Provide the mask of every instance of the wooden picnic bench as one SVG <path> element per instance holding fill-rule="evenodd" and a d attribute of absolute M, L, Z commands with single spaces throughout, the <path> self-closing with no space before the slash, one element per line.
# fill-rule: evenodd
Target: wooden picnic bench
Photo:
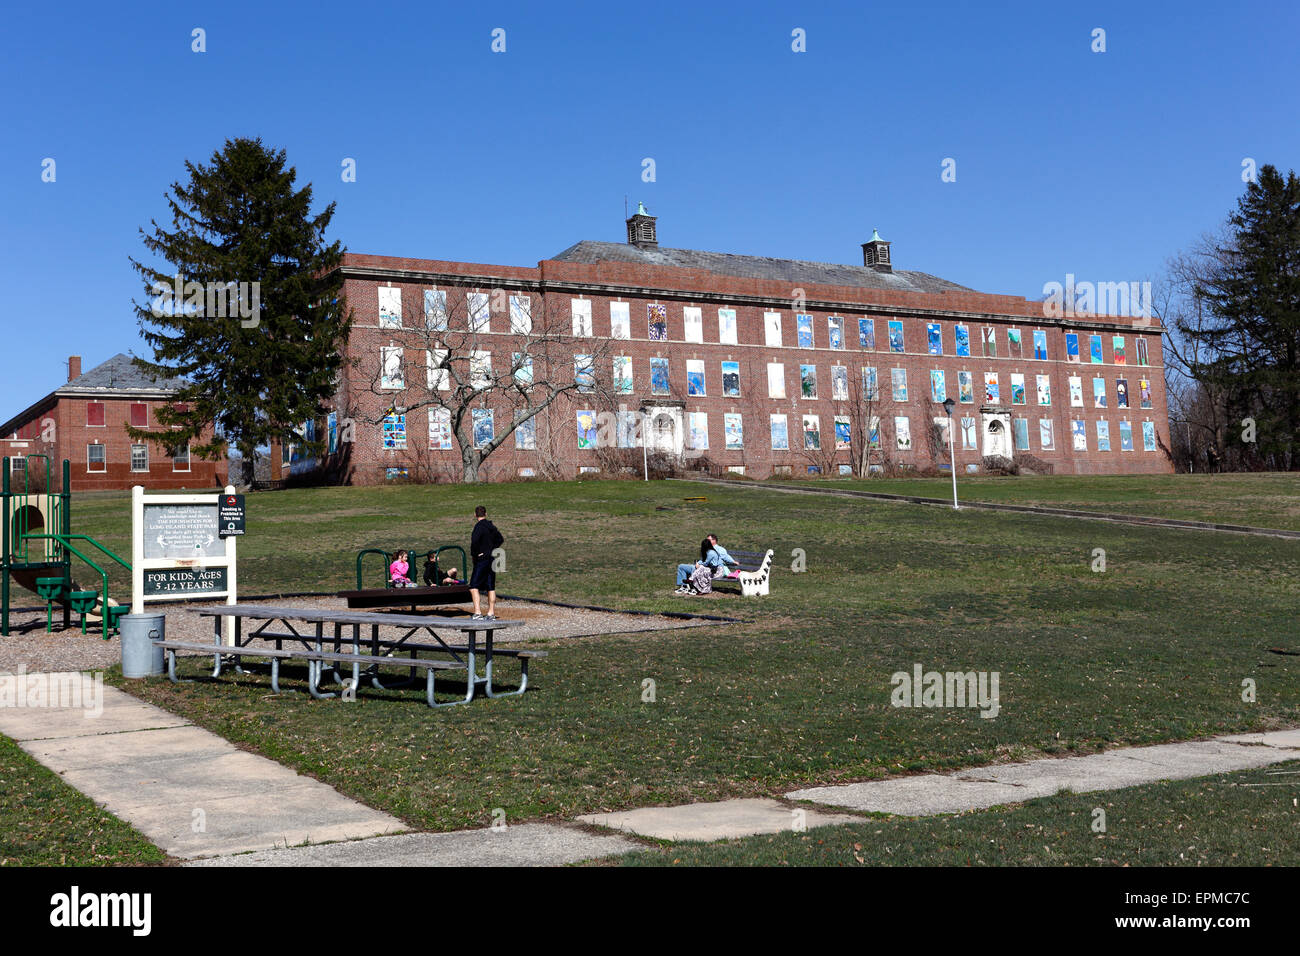
<path fill-rule="evenodd" d="M 379 689 L 391 689 L 379 681 L 379 666 L 407 668 L 413 681 L 418 670 L 426 672 L 426 699 L 432 708 L 471 701 L 480 685 L 489 698 L 519 695 L 527 690 L 529 662 L 547 656 L 545 651 L 523 648 L 494 648 L 495 631 L 521 626 L 521 621 L 448 619 L 388 613 L 236 604 L 200 610 L 196 613 L 214 619 L 214 644 L 163 641 L 153 642 L 168 652 L 169 676 L 175 682 L 175 650 L 212 652 L 216 661 L 212 677 L 219 677 L 224 657 L 234 657 L 237 671 L 243 656 L 268 658 L 271 662 L 273 689 L 278 693 L 279 662 L 296 658 L 308 663 L 309 689 L 316 698 L 337 696 L 319 688 L 327 663 L 352 664 L 353 689 L 364 676 Z M 436 670 L 462 670 L 467 678 L 464 699 L 440 704 L 433 699 Z M 502 693 L 493 686 L 493 658 L 504 657 L 520 660 L 521 675 L 518 689 Z M 233 644 L 224 643 L 222 621 L 228 617 L 234 618 Z M 466 643 L 447 643 L 438 632 L 458 632 L 466 637 Z M 243 624 L 245 619 L 263 622 L 245 635 Z M 433 643 L 409 640 L 422 632 L 432 635 Z M 381 627 L 400 628 L 399 636 L 382 636 Z M 451 659 L 419 657 L 420 653 L 447 654 Z M 275 647 L 252 646 L 252 641 L 274 642 Z M 480 655 L 485 662 L 482 675 L 476 666 Z M 337 668 L 330 668 L 336 681 L 341 681 Z M 481 648 L 477 639 L 481 631 L 484 637 Z M 363 636 L 362 627 L 369 627 L 369 636 Z M 302 646 L 284 648 L 285 642 Z M 395 656 L 406 650 L 410 657 Z"/>

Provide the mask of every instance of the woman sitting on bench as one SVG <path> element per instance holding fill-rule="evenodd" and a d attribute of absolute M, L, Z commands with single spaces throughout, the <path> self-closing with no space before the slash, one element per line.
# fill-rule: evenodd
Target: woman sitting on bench
<path fill-rule="evenodd" d="M 700 559 L 693 564 L 679 564 L 677 568 L 677 594 L 708 593 L 700 586 L 689 583 L 696 577 L 697 568 L 706 568 L 708 572 L 707 578 L 714 579 L 726 576 L 728 572 L 728 566 L 739 566 L 739 562 L 730 555 L 724 547 L 719 544 L 716 535 L 710 534 L 700 544 Z M 704 576 L 700 575 L 700 585 L 705 583 Z"/>

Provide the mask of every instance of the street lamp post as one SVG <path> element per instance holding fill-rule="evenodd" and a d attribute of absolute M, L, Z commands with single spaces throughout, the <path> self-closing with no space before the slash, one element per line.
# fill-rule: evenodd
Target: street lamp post
<path fill-rule="evenodd" d="M 950 397 L 942 403 L 947 415 L 949 425 L 950 463 L 952 477 L 953 497 L 953 510 L 959 510 L 957 491 L 955 460 L 955 436 L 954 432 L 952 414 L 955 403 Z"/>

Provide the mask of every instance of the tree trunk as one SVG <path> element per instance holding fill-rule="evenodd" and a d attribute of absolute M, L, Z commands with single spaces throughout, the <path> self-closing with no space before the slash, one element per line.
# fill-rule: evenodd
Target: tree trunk
<path fill-rule="evenodd" d="M 462 472 L 462 482 L 467 483 L 479 483 L 479 467 L 482 461 L 478 450 L 471 447 L 463 451 L 462 460 L 463 465 Z"/>

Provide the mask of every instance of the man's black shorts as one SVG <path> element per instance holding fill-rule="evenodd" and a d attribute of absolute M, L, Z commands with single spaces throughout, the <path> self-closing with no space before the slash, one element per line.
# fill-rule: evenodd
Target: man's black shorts
<path fill-rule="evenodd" d="M 476 561 L 471 575 L 469 584 L 470 588 L 485 592 L 495 590 L 495 572 L 493 568 L 493 561 L 490 557 Z"/>

